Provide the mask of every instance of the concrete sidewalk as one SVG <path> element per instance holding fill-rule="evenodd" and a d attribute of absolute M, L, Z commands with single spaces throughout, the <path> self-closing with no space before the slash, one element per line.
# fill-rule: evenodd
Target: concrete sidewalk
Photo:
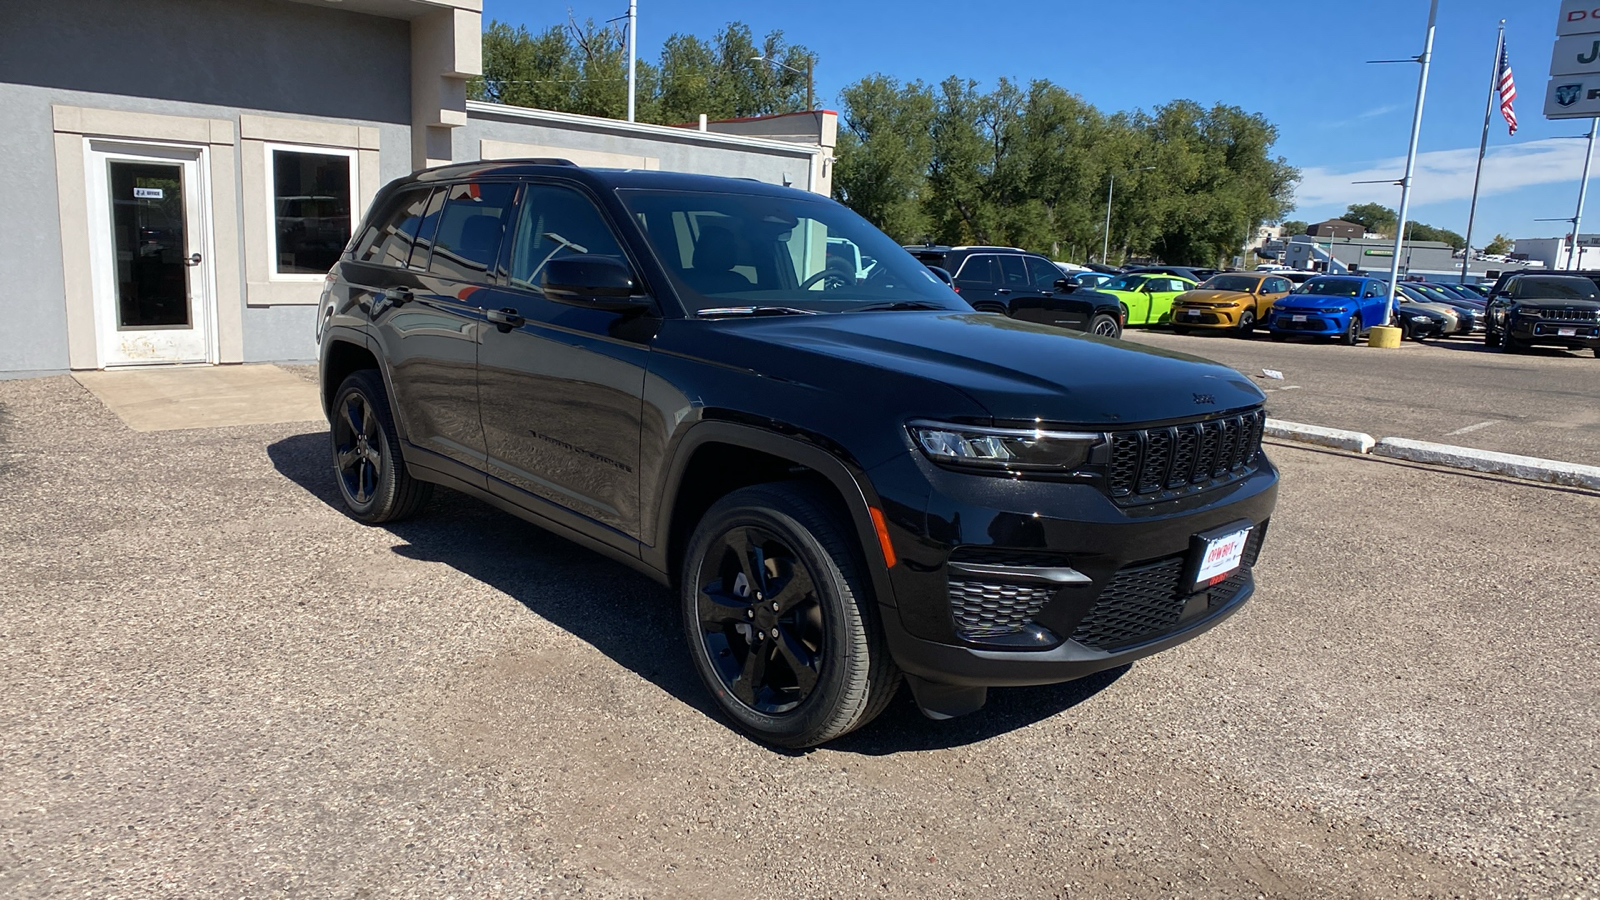
<path fill-rule="evenodd" d="M 257 365 L 164 367 L 75 372 L 72 377 L 97 397 L 133 431 L 146 432 L 322 420 L 324 416 L 315 384 L 275 366 Z"/>

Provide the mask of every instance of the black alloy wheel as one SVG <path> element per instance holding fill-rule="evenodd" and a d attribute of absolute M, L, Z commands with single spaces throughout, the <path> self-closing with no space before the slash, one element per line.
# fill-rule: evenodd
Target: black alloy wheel
<path fill-rule="evenodd" d="M 346 378 L 335 395 L 330 433 L 335 476 L 346 507 L 357 520 L 374 524 L 397 520 L 411 515 L 424 503 L 431 492 L 431 484 L 412 479 L 397 451 L 399 442 L 380 377 L 376 370 L 358 370 Z"/>
<path fill-rule="evenodd" d="M 1256 318 L 1254 313 L 1251 309 L 1246 309 L 1241 312 L 1237 326 L 1237 333 L 1241 336 L 1248 336 L 1252 334 L 1256 325 Z"/>
<path fill-rule="evenodd" d="M 881 712 L 898 688 L 899 674 L 891 661 L 852 536 L 839 517 L 797 484 L 770 484 L 737 490 L 712 506 L 696 530 L 685 555 L 682 582 L 683 620 L 693 664 L 722 710 L 743 730 L 764 741 L 791 749 L 817 745 L 861 726 Z"/>
<path fill-rule="evenodd" d="M 1514 338 L 1511 333 L 1511 324 L 1508 318 L 1506 326 L 1500 334 L 1499 348 L 1501 353 L 1512 354 L 1519 353 L 1522 348 L 1521 342 Z"/>
<path fill-rule="evenodd" d="M 1101 337 L 1120 338 L 1122 331 L 1122 327 L 1115 317 L 1107 314 L 1097 314 L 1092 319 L 1087 332 Z"/>
<path fill-rule="evenodd" d="M 1362 322 L 1359 314 L 1352 314 L 1346 331 L 1342 337 L 1342 342 L 1349 346 L 1355 346 L 1358 342 L 1360 335 Z"/>

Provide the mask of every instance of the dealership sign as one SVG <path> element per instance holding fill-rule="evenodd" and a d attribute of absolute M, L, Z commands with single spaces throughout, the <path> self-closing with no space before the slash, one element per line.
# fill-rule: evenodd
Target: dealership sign
<path fill-rule="evenodd" d="M 1552 57 L 1544 107 L 1545 117 L 1555 119 L 1600 117 L 1600 0 L 1565 0 L 1561 5 Z"/>

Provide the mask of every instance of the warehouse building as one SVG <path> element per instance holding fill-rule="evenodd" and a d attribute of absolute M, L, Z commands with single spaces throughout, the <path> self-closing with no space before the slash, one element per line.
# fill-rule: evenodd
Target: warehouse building
<path fill-rule="evenodd" d="M 481 0 L 53 0 L 49 3 L 7 3 L 0 40 L 0 152 L 12 167 L 5 204 L 0 205 L 0 298 L 0 378 L 132 365 L 308 360 L 314 356 L 313 315 L 325 274 L 373 196 L 384 183 L 424 166 L 483 158 L 557 156 L 585 165 L 674 170 L 738 176 L 828 193 L 835 124 L 831 112 L 786 117 L 779 123 L 671 128 L 469 102 L 467 82 L 481 72 Z"/>

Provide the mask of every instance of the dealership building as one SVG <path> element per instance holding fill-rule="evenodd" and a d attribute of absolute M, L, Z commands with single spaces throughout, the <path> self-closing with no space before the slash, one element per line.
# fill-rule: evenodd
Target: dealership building
<path fill-rule="evenodd" d="M 828 194 L 836 121 L 826 112 L 673 128 L 467 101 L 468 80 L 481 73 L 481 0 L 53 0 L 49 3 L 8 3 L 0 35 L 0 151 L 13 169 L 0 215 L 0 298 L 0 378 L 124 366 L 309 360 L 315 356 L 313 315 L 326 272 L 374 195 L 386 182 L 427 166 L 478 159 L 561 157 L 582 165 L 671 170 L 744 177 Z"/>

